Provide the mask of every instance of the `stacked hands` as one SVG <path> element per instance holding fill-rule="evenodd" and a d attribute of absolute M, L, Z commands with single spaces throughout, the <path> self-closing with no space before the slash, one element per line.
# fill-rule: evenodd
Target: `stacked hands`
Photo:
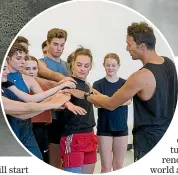
<path fill-rule="evenodd" d="M 58 86 L 60 86 L 60 89 L 64 89 L 65 87 L 65 90 L 60 90 L 53 95 L 44 100 L 43 103 L 48 103 L 46 104 L 52 105 L 53 109 L 60 110 L 62 110 L 66 108 L 70 111 L 74 113 L 76 115 L 86 115 L 87 111 L 79 106 L 77 106 L 73 104 L 70 102 L 71 96 L 72 94 L 70 90 L 75 89 L 76 87 L 77 82 L 72 78 L 71 77 L 67 77 L 65 78 L 59 82 L 58 81 Z M 81 92 L 83 92 L 82 90 Z"/>

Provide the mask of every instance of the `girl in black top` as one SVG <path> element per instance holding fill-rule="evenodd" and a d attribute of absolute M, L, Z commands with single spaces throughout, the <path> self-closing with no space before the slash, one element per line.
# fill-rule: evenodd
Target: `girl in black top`
<path fill-rule="evenodd" d="M 101 108 L 98 109 L 98 114 L 97 133 L 99 140 L 99 145 L 101 160 L 101 171 L 102 173 L 106 172 L 110 172 L 112 168 L 115 170 L 122 168 L 124 160 L 124 156 L 126 152 L 127 148 L 128 138 L 128 128 L 127 123 L 128 109 L 127 105 L 132 101 L 128 101 L 128 102 L 112 111 L 111 111 Z M 115 92 L 123 86 L 125 82 L 125 80 L 119 77 L 118 77 L 117 73 L 120 65 L 120 60 L 118 56 L 114 53 L 110 53 L 105 56 L 104 61 L 104 66 L 106 73 L 106 77 L 103 78 L 95 82 L 94 81 L 93 88 L 95 89 L 101 93 L 108 96 L 112 96 Z"/>
<path fill-rule="evenodd" d="M 82 100 L 71 96 L 71 101 L 72 103 L 85 109 L 88 112 L 83 116 L 75 115 L 70 111 L 66 109 L 64 112 L 64 117 L 66 120 L 65 128 L 61 140 L 60 144 L 61 156 L 63 160 L 63 166 L 65 171 L 78 173 L 91 174 L 93 173 L 96 161 L 97 138 L 94 134 L 93 128 L 95 125 L 93 106 L 91 103 L 84 99 Z M 90 92 L 90 88 L 86 82 L 86 78 L 90 71 L 92 66 L 92 56 L 90 50 L 83 48 L 79 48 L 73 53 L 72 66 L 72 76 L 77 83 L 76 88 L 86 92 Z"/>

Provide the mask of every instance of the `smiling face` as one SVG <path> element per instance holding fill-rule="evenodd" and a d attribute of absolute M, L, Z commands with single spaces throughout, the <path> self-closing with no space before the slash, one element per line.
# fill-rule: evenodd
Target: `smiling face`
<path fill-rule="evenodd" d="M 109 57 L 110 58 L 106 58 L 104 62 L 104 66 L 105 70 L 107 76 L 111 77 L 117 75 L 118 69 L 119 69 L 119 65 L 117 60 Z"/>
<path fill-rule="evenodd" d="M 5 62 L 2 73 L 1 82 L 6 82 L 7 80 L 7 75 L 10 73 L 8 69 L 8 64 L 6 60 Z"/>
<path fill-rule="evenodd" d="M 29 61 L 25 61 L 23 72 L 23 74 L 28 75 L 34 78 L 36 78 L 38 73 L 38 65 L 36 61 L 32 60 L 27 60 Z"/>
<path fill-rule="evenodd" d="M 24 59 L 26 55 L 26 53 L 22 51 L 18 51 L 11 56 L 9 57 L 8 55 L 8 60 L 9 68 L 10 68 L 12 72 L 21 71 L 22 71 L 25 63 L 25 59 Z"/>
<path fill-rule="evenodd" d="M 82 80 L 86 80 L 87 74 L 88 76 L 90 69 L 91 71 L 92 63 L 91 58 L 89 56 L 85 55 L 78 55 L 74 61 L 72 65 L 72 70 L 73 76 Z"/>

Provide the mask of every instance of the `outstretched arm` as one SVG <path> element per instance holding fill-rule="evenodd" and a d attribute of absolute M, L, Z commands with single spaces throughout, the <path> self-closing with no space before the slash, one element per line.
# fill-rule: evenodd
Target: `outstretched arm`
<path fill-rule="evenodd" d="M 153 75 L 148 70 L 142 69 L 131 75 L 123 86 L 110 97 L 107 97 L 103 95 L 91 95 L 86 99 L 92 103 L 97 104 L 103 108 L 110 109 L 108 110 L 113 110 L 120 106 L 131 102 L 130 99 L 132 99 L 135 94 L 142 90 L 147 86 L 148 86 L 148 82 L 151 80 L 153 80 Z"/>
<path fill-rule="evenodd" d="M 149 82 L 153 82 L 154 77 L 153 76 L 151 72 L 150 74 L 150 71 L 143 69 L 142 69 L 131 75 L 126 82 L 119 90 L 114 93 L 112 97 L 108 97 L 100 94 L 101 95 L 95 95 L 91 94 L 91 95 L 87 97 L 87 100 L 95 105 L 109 110 L 113 110 L 120 106 L 129 100 L 132 99 L 135 94 L 142 90 L 147 86 L 148 86 Z M 84 98 L 84 96 L 85 92 L 81 91 L 74 89 L 76 90 L 70 90 L 72 95 L 76 96 L 78 98 Z"/>
<path fill-rule="evenodd" d="M 17 86 L 11 86 L 7 89 L 9 89 L 20 99 L 26 102 L 39 102 L 43 100 L 52 95 L 58 91 L 64 88 L 64 87 L 75 88 L 75 83 L 74 83 L 70 81 L 68 81 L 64 82 L 64 83 L 57 86 L 46 91 L 41 92 L 33 95 L 30 95 L 22 91 L 17 88 L 15 87 Z"/>
<path fill-rule="evenodd" d="M 26 103 L 17 101 L 11 100 L 7 98 L 2 96 L 3 106 L 6 113 L 6 114 L 13 115 L 17 115 L 28 114 L 32 112 L 38 112 L 36 111 L 40 112 L 39 111 L 43 112 L 44 111 L 48 109 L 46 108 L 50 108 L 45 104 L 43 104 L 31 102 Z"/>
<path fill-rule="evenodd" d="M 42 112 L 46 110 L 52 109 L 56 109 L 60 108 L 63 104 L 70 100 L 70 96 L 68 96 L 64 94 L 55 94 L 44 101 L 40 103 L 29 102 L 27 103 L 11 100 L 7 98 L 2 96 L 2 100 L 4 109 L 6 113 L 7 114 L 15 116 L 18 115 L 22 115 L 27 114 L 34 113 L 35 115 L 38 114 L 33 112 Z"/>

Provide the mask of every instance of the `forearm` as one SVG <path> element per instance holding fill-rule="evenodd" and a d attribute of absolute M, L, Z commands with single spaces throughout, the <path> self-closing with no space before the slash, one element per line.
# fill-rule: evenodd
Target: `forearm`
<path fill-rule="evenodd" d="M 58 91 L 63 88 L 63 85 L 58 85 L 60 86 L 57 86 L 46 91 L 43 91 L 39 93 L 31 95 L 21 91 L 14 86 L 13 86 L 9 88 L 17 97 L 25 102 L 38 102 L 42 101 L 48 97 L 52 95 Z"/>
<path fill-rule="evenodd" d="M 115 94 L 111 97 L 110 97 L 103 95 L 90 95 L 87 99 L 88 101 L 92 103 L 96 106 L 98 106 L 105 109 L 111 110 L 115 110 L 115 109 L 123 104 L 124 104 L 125 101 L 127 101 L 124 96 L 125 95 L 120 96 L 120 98 L 117 98 Z"/>
<path fill-rule="evenodd" d="M 27 103 L 23 103 L 19 102 L 18 104 L 17 102 L 15 106 L 8 106 L 4 104 L 4 107 L 6 114 L 13 115 L 25 115 L 35 112 L 42 112 L 50 108 L 49 105 L 48 103 L 48 105 L 44 104 L 40 104 L 31 102 Z"/>
<path fill-rule="evenodd" d="M 114 110 L 114 108 L 110 102 L 110 97 L 108 97 L 104 95 L 90 95 L 87 99 L 88 101 L 92 103 L 97 107 L 98 107 L 110 110 Z"/>
<path fill-rule="evenodd" d="M 6 114 L 13 115 L 18 115 L 29 114 L 33 112 L 42 112 L 49 109 L 52 109 L 53 106 L 48 103 L 40 103 L 40 104 L 32 102 L 27 103 L 11 100 L 5 97 L 2 97 L 3 106 Z"/>
<path fill-rule="evenodd" d="M 28 95 L 30 96 L 27 100 L 26 98 L 26 102 L 40 102 L 44 100 L 54 94 L 58 91 L 64 87 L 61 85 L 59 86 L 57 86 L 46 91 L 44 91 L 40 93 L 32 95 Z"/>
<path fill-rule="evenodd" d="M 43 90 L 47 90 L 57 86 L 58 84 L 58 82 L 50 80 L 45 79 L 43 78 L 37 77 L 35 78 L 36 80 L 42 88 Z"/>
<path fill-rule="evenodd" d="M 47 68 L 44 64 L 43 62 L 42 64 L 42 62 L 38 60 L 39 65 L 39 69 L 38 74 L 42 77 L 49 80 L 57 81 L 57 82 L 63 79 L 64 77 L 65 79 L 65 76 L 59 73 L 53 71 Z"/>
<path fill-rule="evenodd" d="M 73 104 L 69 101 L 64 104 L 64 105 L 67 109 L 69 104 L 70 105 Z"/>
<path fill-rule="evenodd" d="M 41 112 L 35 112 L 31 113 L 31 112 L 26 114 L 12 115 L 10 115 L 20 119 L 24 120 L 34 117 L 43 112 L 44 111 L 39 111 Z"/>
<path fill-rule="evenodd" d="M 128 92 L 123 88 L 122 88 L 120 89 L 114 93 L 111 97 L 109 97 L 102 95 L 90 95 L 87 99 L 87 100 L 96 105 L 109 110 L 114 110 L 118 107 L 122 105 L 131 103 L 131 100 L 130 100 L 133 96 L 133 94 L 126 93 Z"/>
<path fill-rule="evenodd" d="M 61 81 L 64 78 L 66 77 L 60 73 L 51 71 L 51 74 L 47 75 L 46 77 L 44 76 L 44 78 L 49 79 L 49 80 L 57 81 L 58 82 L 58 81 Z M 45 75 L 45 74 L 44 75 Z"/>

